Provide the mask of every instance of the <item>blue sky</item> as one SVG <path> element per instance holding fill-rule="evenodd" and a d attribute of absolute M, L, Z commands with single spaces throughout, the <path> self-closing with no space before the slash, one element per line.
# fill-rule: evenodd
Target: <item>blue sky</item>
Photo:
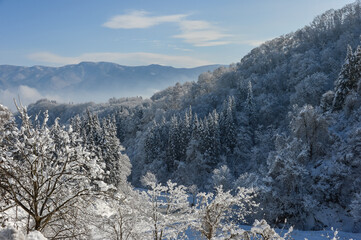
<path fill-rule="evenodd" d="M 209 64 L 228 64 L 237 62 L 254 47 L 265 41 L 296 30 L 310 23 L 315 16 L 331 8 L 336 9 L 354 1 L 346 0 L 235 0 L 203 0 L 199 1 L 193 0 L 153 0 L 50 0 L 0 0 L 0 64 L 31 66 L 35 65 L 58 66 L 78 63 L 82 61 L 107 61 L 130 66 L 156 64 L 180 67 L 192 67 Z"/>

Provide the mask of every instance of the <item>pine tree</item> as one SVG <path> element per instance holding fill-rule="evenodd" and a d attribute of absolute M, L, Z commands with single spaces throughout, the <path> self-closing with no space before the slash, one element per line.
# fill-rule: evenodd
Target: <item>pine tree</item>
<path fill-rule="evenodd" d="M 102 131 L 100 123 L 97 115 L 91 113 L 89 109 L 87 109 L 87 115 L 83 122 L 80 132 L 81 136 L 83 137 L 84 143 L 88 149 L 90 149 L 97 158 L 100 159 L 103 157 L 101 155 L 102 153 L 100 146 L 102 142 Z"/>
<path fill-rule="evenodd" d="M 245 110 L 246 113 L 248 118 L 248 123 L 250 126 L 254 126 L 255 124 L 255 105 L 253 95 L 253 90 L 251 81 L 249 81 L 248 84 L 247 96 Z"/>
<path fill-rule="evenodd" d="M 168 147 L 167 150 L 167 161 L 168 171 L 170 172 L 174 171 L 177 167 L 177 163 L 180 161 L 181 157 L 181 130 L 179 124 L 178 119 L 176 116 L 172 116 L 169 129 Z"/>
<path fill-rule="evenodd" d="M 117 136 L 120 142 L 122 143 L 125 139 L 126 131 L 125 127 L 126 125 L 125 121 L 124 121 L 122 116 L 122 112 L 118 111 L 119 112 L 116 112 L 114 116 L 116 125 L 117 132 Z"/>
<path fill-rule="evenodd" d="M 244 131 L 242 134 L 245 134 L 249 136 L 245 136 L 242 138 L 250 138 L 252 147 L 254 144 L 255 146 L 255 129 L 257 125 L 256 123 L 255 110 L 255 105 L 253 95 L 253 90 L 251 81 L 249 81 L 248 84 L 247 98 L 245 104 L 245 109 L 246 119 Z"/>
<path fill-rule="evenodd" d="M 197 114 L 194 114 L 191 134 L 191 139 L 196 139 L 194 140 L 200 141 L 202 136 L 203 128 L 203 123 L 202 119 L 199 119 Z"/>
<path fill-rule="evenodd" d="M 186 155 L 186 150 L 188 145 L 191 138 L 192 126 L 192 113 L 191 106 L 188 111 L 185 113 L 184 118 L 180 125 L 180 147 L 179 145 L 180 151 L 180 157 L 179 161 L 185 161 Z"/>
<path fill-rule="evenodd" d="M 120 186 L 125 186 L 127 182 L 127 178 L 130 174 L 131 170 L 131 164 L 129 159 L 122 151 L 125 149 L 120 144 L 119 140 L 117 137 L 117 131 L 115 123 L 115 118 L 104 118 L 102 124 L 102 139 L 100 147 L 102 151 L 102 157 L 105 164 L 105 169 L 108 174 L 105 180 L 107 183 L 112 184 L 117 187 Z"/>
<path fill-rule="evenodd" d="M 347 96 L 351 91 L 356 89 L 359 81 L 361 77 L 361 48 L 359 45 L 356 50 L 353 54 L 351 46 L 348 45 L 346 58 L 340 72 L 338 78 L 335 82 L 335 93 L 333 101 L 333 111 L 342 109 Z"/>
<path fill-rule="evenodd" d="M 234 98 L 233 96 L 229 96 L 227 100 L 228 101 L 224 101 L 223 108 L 219 118 L 220 118 L 219 122 L 220 134 L 221 148 L 221 152 L 227 154 L 232 153 L 236 145 L 237 139 L 236 125 L 235 118 L 235 107 Z"/>
<path fill-rule="evenodd" d="M 157 124 L 154 120 L 153 123 L 151 127 L 149 127 L 146 137 L 144 145 L 145 159 L 145 163 L 148 164 L 152 163 L 155 159 L 157 156 L 158 151 L 157 150 L 157 144 L 158 144 L 156 136 L 157 126 Z"/>
<path fill-rule="evenodd" d="M 204 156 L 206 163 L 211 169 L 215 168 L 219 161 L 220 151 L 220 142 L 219 121 L 219 115 L 215 109 L 213 112 L 209 114 L 207 118 L 205 119 L 203 140 Z"/>
<path fill-rule="evenodd" d="M 70 122 L 72 126 L 73 130 L 74 131 L 80 134 L 81 132 L 82 134 L 82 120 L 80 116 L 78 115 L 74 116 L 73 118 L 71 118 Z"/>
<path fill-rule="evenodd" d="M 210 171 L 206 165 L 204 159 L 202 151 L 203 145 L 204 144 L 203 139 L 203 121 L 198 118 L 197 114 L 194 114 L 192 124 L 191 136 L 186 149 L 185 163 L 184 166 L 183 176 L 178 176 L 177 179 L 178 180 L 182 179 L 181 183 L 187 186 L 194 184 L 200 185 L 205 182 L 208 176 L 208 172 Z"/>
<path fill-rule="evenodd" d="M 87 117 L 82 119 L 78 116 L 74 117 L 71 122 L 74 124 L 74 131 L 78 132 L 82 137 L 84 146 L 92 152 L 90 157 L 96 159 L 103 168 L 106 174 L 105 180 L 108 184 L 112 184 L 116 187 L 124 186 L 127 182 L 127 178 L 130 174 L 131 164 L 129 159 L 124 152 L 124 148 L 121 144 L 117 136 L 117 130 L 115 116 L 108 116 L 107 118 L 103 118 L 102 122 L 100 123 L 98 116 L 87 110 Z"/>

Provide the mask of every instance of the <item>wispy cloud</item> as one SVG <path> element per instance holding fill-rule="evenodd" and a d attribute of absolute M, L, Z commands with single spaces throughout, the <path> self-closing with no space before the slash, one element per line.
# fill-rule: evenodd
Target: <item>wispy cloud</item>
<path fill-rule="evenodd" d="M 185 48 L 181 48 L 174 46 L 168 46 L 174 49 L 175 50 L 186 52 L 192 52 L 195 50 Z"/>
<path fill-rule="evenodd" d="M 221 40 L 232 35 L 223 33 L 215 27 L 209 23 L 205 21 L 196 21 L 186 20 L 179 22 L 180 28 L 182 32 L 181 34 L 175 35 L 172 37 L 182 39 L 186 42 L 198 47 L 213 46 L 224 45 L 232 42 Z"/>
<path fill-rule="evenodd" d="M 134 11 L 127 14 L 114 16 L 110 20 L 103 24 L 104 27 L 116 29 L 132 29 L 147 28 L 164 23 L 174 23 L 178 25 L 180 33 L 171 37 L 181 39 L 185 42 L 198 47 L 214 46 L 223 45 L 231 43 L 231 42 L 224 39 L 231 36 L 231 35 L 223 33 L 223 31 L 219 29 L 212 24 L 206 21 L 198 20 L 188 20 L 189 15 L 185 14 L 170 15 L 160 16 L 150 16 L 149 12 L 143 11 Z"/>
<path fill-rule="evenodd" d="M 72 57 L 61 56 L 50 52 L 39 52 L 28 55 L 29 59 L 39 62 L 43 64 L 53 65 L 57 65 L 76 64 L 85 61 L 99 62 L 104 61 L 109 62 L 113 62 L 124 65 L 130 65 L 137 66 L 142 65 L 157 64 L 169 66 L 180 67 L 193 67 L 205 65 L 214 64 L 215 63 L 207 60 L 198 59 L 188 56 L 176 56 L 153 53 L 141 52 L 129 53 L 109 52 L 87 53 L 78 56 Z"/>
<path fill-rule="evenodd" d="M 103 25 L 104 27 L 116 29 L 126 29 L 147 28 L 163 23 L 175 22 L 179 22 L 187 16 L 183 14 L 174 15 L 158 16 L 149 16 L 149 13 L 145 11 L 134 11 L 127 14 L 114 16 L 105 23 Z"/>

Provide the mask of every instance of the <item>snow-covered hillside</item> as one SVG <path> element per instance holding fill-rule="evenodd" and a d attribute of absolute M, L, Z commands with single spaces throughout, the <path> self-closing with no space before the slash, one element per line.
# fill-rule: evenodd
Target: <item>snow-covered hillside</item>
<path fill-rule="evenodd" d="M 103 104 L 62 104 L 47 100 L 41 100 L 26 108 L 17 104 L 18 113 L 14 114 L 0 104 L 0 195 L 0 224 L 16 226 L 22 233 L 37 230 L 50 239 L 125 239 L 184 239 L 188 236 L 198 239 L 278 239 L 312 239 L 360 239 L 361 225 L 361 87 L 361 2 L 357 1 L 338 10 L 330 10 L 319 16 L 309 25 L 294 32 L 269 41 L 254 49 L 238 63 L 200 74 L 197 82 L 179 83 L 158 92 L 149 99 L 137 98 L 113 98 Z M 291 232 L 274 230 L 281 227 L 298 229 Z M 330 232 L 331 226 L 341 231 Z M 314 232 L 300 230 L 320 230 Z"/>

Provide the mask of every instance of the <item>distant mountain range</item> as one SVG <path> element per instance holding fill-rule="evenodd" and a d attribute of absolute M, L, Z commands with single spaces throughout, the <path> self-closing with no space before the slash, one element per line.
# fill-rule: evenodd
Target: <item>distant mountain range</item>
<path fill-rule="evenodd" d="M 82 102 L 86 101 L 103 102 L 112 97 L 121 97 L 138 96 L 149 97 L 156 91 L 161 90 L 178 82 L 183 83 L 187 81 L 196 81 L 200 73 L 213 70 L 221 65 L 211 65 L 193 68 L 176 68 L 168 66 L 154 65 L 130 67 L 107 62 L 83 62 L 75 65 L 68 65 L 61 67 L 52 67 L 38 66 L 28 67 L 5 65 L 0 65 L 0 102 L 6 105 L 8 100 L 11 102 L 12 95 L 16 96 L 18 95 L 26 102 L 34 101 L 41 97 L 53 98 L 62 101 L 67 101 Z"/>

